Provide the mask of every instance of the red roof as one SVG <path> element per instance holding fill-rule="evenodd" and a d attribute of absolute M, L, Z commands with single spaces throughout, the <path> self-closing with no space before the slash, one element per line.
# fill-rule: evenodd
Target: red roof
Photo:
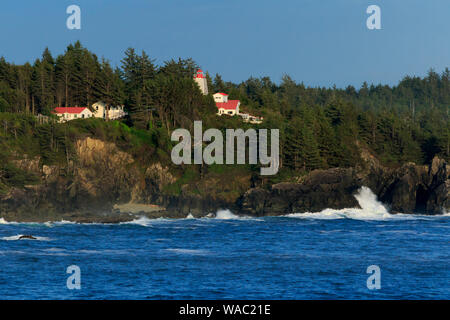
<path fill-rule="evenodd" d="M 54 109 L 54 113 L 63 114 L 63 113 L 78 114 L 85 110 L 87 108 L 85 107 L 57 107 Z"/>
<path fill-rule="evenodd" d="M 236 110 L 240 102 L 240 100 L 230 100 L 227 102 L 217 102 L 216 105 L 218 109 L 220 109 L 222 108 L 226 110 Z"/>
<path fill-rule="evenodd" d="M 203 72 L 200 68 L 197 72 L 196 76 L 194 77 L 197 78 L 205 78 L 203 74 Z"/>
<path fill-rule="evenodd" d="M 228 96 L 228 94 L 223 93 L 219 92 L 215 94 L 217 94 L 223 95 L 224 96 Z"/>

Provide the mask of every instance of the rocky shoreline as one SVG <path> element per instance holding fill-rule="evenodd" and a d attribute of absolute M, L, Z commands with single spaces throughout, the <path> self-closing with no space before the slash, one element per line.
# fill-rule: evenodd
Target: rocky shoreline
<path fill-rule="evenodd" d="M 343 169 L 317 170 L 308 175 L 304 181 L 298 184 L 288 183 L 275 184 L 268 190 L 260 188 L 254 188 L 247 191 L 241 199 L 241 210 L 246 213 L 259 216 L 285 214 L 295 212 L 317 212 L 327 208 L 337 209 L 350 208 L 360 208 L 354 196 L 357 190 L 363 186 L 369 187 L 388 208 L 391 213 L 423 214 L 434 215 L 441 214 L 450 207 L 449 198 L 450 182 L 446 162 L 435 157 L 431 166 L 420 166 L 410 163 L 396 169 L 371 168 L 370 172 L 358 172 L 355 168 Z"/>
<path fill-rule="evenodd" d="M 168 168 L 159 163 L 152 163 L 146 169 L 136 165 L 131 155 L 121 151 L 113 144 L 90 138 L 77 141 L 77 162 L 71 162 L 63 167 L 41 166 L 39 159 L 23 159 L 15 161 L 19 168 L 41 175 L 41 184 L 12 189 L 6 194 L 0 195 L 0 217 L 7 221 L 25 222 L 70 221 L 84 223 L 114 223 L 130 221 L 142 216 L 150 218 L 185 218 L 189 213 L 198 218 L 221 209 L 229 209 L 238 214 L 256 216 L 272 216 L 306 212 L 318 212 L 326 208 L 339 209 L 360 207 L 354 196 L 363 185 L 369 187 L 388 208 L 391 213 L 423 214 L 436 215 L 450 210 L 450 172 L 446 161 L 435 157 L 429 167 L 408 163 L 398 168 L 383 167 L 368 151 L 361 149 L 362 164 L 354 168 L 337 168 L 313 171 L 296 182 L 281 182 L 268 187 L 250 182 L 250 177 L 242 177 L 242 190 L 228 197 L 218 197 L 222 182 L 214 180 L 206 187 L 219 192 L 203 195 L 193 192 L 191 186 L 182 186 L 180 195 L 165 194 L 164 189 L 178 181 Z"/>

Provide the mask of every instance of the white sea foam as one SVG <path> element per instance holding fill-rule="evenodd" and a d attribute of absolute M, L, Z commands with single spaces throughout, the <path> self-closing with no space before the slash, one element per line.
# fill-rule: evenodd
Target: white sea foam
<path fill-rule="evenodd" d="M 6 221 L 2 216 L 0 219 L 0 225 L 13 225 L 18 224 L 18 222 L 8 221 Z"/>
<path fill-rule="evenodd" d="M 64 220 L 58 221 L 36 222 L 23 222 L 11 221 L 7 221 L 3 218 L 0 218 L 0 225 L 4 224 L 7 225 L 11 224 L 30 225 L 41 225 L 49 227 L 52 227 L 56 225 L 74 224 L 78 224 L 75 222 L 68 221 Z"/>
<path fill-rule="evenodd" d="M 20 241 L 24 240 L 41 241 L 50 241 L 50 238 L 37 236 L 32 236 L 36 239 L 31 239 L 23 238 L 25 239 L 21 239 L 19 238 L 25 235 L 20 234 L 18 235 L 12 236 L 0 238 L 1 240 L 10 241 L 15 241 L 20 240 Z"/>
<path fill-rule="evenodd" d="M 151 220 L 146 217 L 141 217 L 132 221 L 120 223 L 123 224 L 132 224 L 144 226 L 148 226 L 148 225 L 150 221 Z"/>
<path fill-rule="evenodd" d="M 166 251 L 178 254 L 195 255 L 207 255 L 210 253 L 206 250 L 198 249 L 187 249 L 177 248 L 173 248 L 171 249 L 167 249 L 163 250 Z"/>
<path fill-rule="evenodd" d="M 429 217 L 428 216 L 405 214 L 390 214 L 386 207 L 378 200 L 376 195 L 372 192 L 370 188 L 363 186 L 355 196 L 361 208 L 349 208 L 337 210 L 333 209 L 325 209 L 319 212 L 310 212 L 289 214 L 287 217 L 298 218 L 321 219 L 344 219 L 346 218 L 360 220 L 376 220 L 399 219 L 413 219 Z"/>
<path fill-rule="evenodd" d="M 71 221 L 64 220 L 60 220 L 62 221 L 51 222 L 52 224 L 59 225 L 74 224 L 79 224 L 79 223 Z"/>
<path fill-rule="evenodd" d="M 106 255 L 110 254 L 123 255 L 127 255 L 131 254 L 133 250 L 128 250 L 130 249 L 124 250 L 116 249 L 118 250 L 111 249 L 97 250 L 87 249 L 83 249 L 81 250 L 76 250 L 75 252 L 83 254 L 95 255 L 100 254 L 106 254 Z"/>
<path fill-rule="evenodd" d="M 51 248 L 44 249 L 44 251 L 51 252 L 62 252 L 67 251 L 66 249 L 53 247 Z"/>
<path fill-rule="evenodd" d="M 211 213 L 203 217 L 199 218 L 194 217 L 190 212 L 184 219 L 177 219 L 159 218 L 151 219 L 144 216 L 138 218 L 132 221 L 120 223 L 121 224 L 130 224 L 139 225 L 143 226 L 148 227 L 155 224 L 160 223 L 174 222 L 182 220 L 199 220 L 203 221 L 212 220 L 246 220 L 263 221 L 262 219 L 246 216 L 240 216 L 233 213 L 230 210 L 226 209 L 224 210 L 218 210 L 215 214 Z"/>
<path fill-rule="evenodd" d="M 214 218 L 218 220 L 248 220 L 259 221 L 263 221 L 263 219 L 256 218 L 254 217 L 237 215 L 227 209 L 223 210 L 218 210 L 215 215 Z"/>
<path fill-rule="evenodd" d="M 70 254 L 70 252 L 68 250 L 60 248 L 49 248 L 38 252 L 35 252 L 35 254 L 47 256 L 69 256 Z"/>
<path fill-rule="evenodd" d="M 148 227 L 154 224 L 158 223 L 162 223 L 170 221 L 174 221 L 177 219 L 173 219 L 159 218 L 151 219 L 147 217 L 143 216 L 140 217 L 134 220 L 126 222 L 122 222 L 118 224 L 129 225 L 138 225 L 146 227 Z"/>
<path fill-rule="evenodd" d="M 230 210 L 226 209 L 227 210 L 219 210 L 216 212 L 215 219 L 224 220 L 235 220 L 243 218 L 232 213 Z"/>

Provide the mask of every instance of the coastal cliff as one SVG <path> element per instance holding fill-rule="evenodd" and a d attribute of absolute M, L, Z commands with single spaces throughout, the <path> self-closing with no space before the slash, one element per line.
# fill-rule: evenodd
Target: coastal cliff
<path fill-rule="evenodd" d="M 316 212 L 328 208 L 339 209 L 355 207 L 359 207 L 354 195 L 361 186 L 368 186 L 389 209 L 391 213 L 428 214 L 432 215 L 441 214 L 450 207 L 450 199 L 449 195 L 450 187 L 449 171 L 445 161 L 436 157 L 430 166 L 419 166 L 412 163 L 408 163 L 396 169 L 383 167 L 378 164 L 363 168 L 316 170 L 312 172 L 302 181 L 298 183 L 279 183 L 272 186 L 268 189 L 258 188 L 253 188 L 247 191 L 240 200 L 240 208 L 242 212 L 253 215 L 276 215 L 297 212 Z"/>
<path fill-rule="evenodd" d="M 152 163 L 145 166 L 135 160 L 132 155 L 121 150 L 113 143 L 87 137 L 76 141 L 75 147 L 76 155 L 63 166 L 42 166 L 39 158 L 15 160 L 15 166 L 39 177 L 39 183 L 13 188 L 0 196 L 0 216 L 9 221 L 44 221 L 67 220 L 81 222 L 99 222 L 112 223 L 132 220 L 143 214 L 151 218 L 164 217 L 182 218 L 188 215 L 203 216 L 221 209 L 228 208 L 240 214 L 257 216 L 278 215 L 297 212 L 317 212 L 326 208 L 341 209 L 359 206 L 354 195 L 361 186 L 368 186 L 392 212 L 430 214 L 440 214 L 450 208 L 450 177 L 446 161 L 435 157 L 430 166 L 407 163 L 398 168 L 383 167 L 367 150 L 361 149 L 362 164 L 356 167 L 315 170 L 295 181 L 284 181 L 269 185 L 254 182 L 250 173 L 235 174 L 232 180 L 210 170 L 197 179 L 186 180 L 184 176 L 177 176 L 170 167 L 159 162 Z"/>

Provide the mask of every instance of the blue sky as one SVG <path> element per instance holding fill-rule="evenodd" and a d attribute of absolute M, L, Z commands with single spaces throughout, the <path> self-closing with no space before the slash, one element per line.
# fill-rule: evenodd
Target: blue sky
<path fill-rule="evenodd" d="M 439 72 L 450 65 L 450 0 L 444 0 L 203 0 L 39 0 L 15 1 L 3 0 L 0 6 L 0 55 L 17 64 L 32 61 L 40 56 L 45 47 L 49 47 L 53 55 L 62 53 L 68 44 L 77 40 L 100 57 L 105 57 L 115 65 L 119 63 L 126 48 L 131 46 L 139 50 L 144 50 L 159 63 L 172 58 L 191 57 L 211 74 L 219 73 L 227 81 L 240 82 L 251 77 L 269 76 L 277 83 L 286 72 L 295 80 L 311 86 L 333 86 L 343 87 L 349 84 L 359 87 L 365 80 L 371 83 L 395 84 L 405 75 L 423 76 L 431 66 Z M 80 5 L 82 13 L 82 30 L 68 30 L 66 26 L 66 8 L 72 4 Z M 368 30 L 366 26 L 366 8 L 373 4 L 380 6 L 382 30 Z"/>

